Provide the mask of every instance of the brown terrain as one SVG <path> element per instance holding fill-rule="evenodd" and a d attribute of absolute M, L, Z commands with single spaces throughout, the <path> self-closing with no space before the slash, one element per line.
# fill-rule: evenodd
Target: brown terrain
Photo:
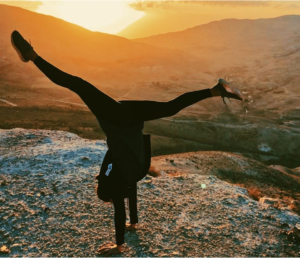
<path fill-rule="evenodd" d="M 13 30 L 17 29 L 29 40 L 40 55 L 64 71 L 83 78 L 117 100 L 128 99 L 167 101 L 187 91 L 207 88 L 213 86 L 219 78 L 224 78 L 241 91 L 245 98 L 243 103 L 237 101 L 227 102 L 227 108 L 220 98 L 209 99 L 186 109 L 173 117 L 145 123 L 145 131 L 152 134 L 152 151 L 154 156 L 195 151 L 206 151 L 199 156 L 212 155 L 211 173 L 220 178 L 247 188 L 254 199 L 258 200 L 265 196 L 282 199 L 276 203 L 286 207 L 290 205 L 292 210 L 299 213 L 299 208 L 295 203 L 299 202 L 300 132 L 300 80 L 299 76 L 300 60 L 300 16 L 286 16 L 270 19 L 248 20 L 224 20 L 199 26 L 182 31 L 133 40 L 97 32 L 92 32 L 75 25 L 53 17 L 35 13 L 15 7 L 0 5 L 0 128 L 5 129 L 15 128 L 63 130 L 73 132 L 83 137 L 93 139 L 104 139 L 105 137 L 93 115 L 75 94 L 50 82 L 32 63 L 26 64 L 22 63 L 10 44 L 10 35 Z M 229 164 L 236 156 L 251 173 L 247 177 Z M 190 162 L 194 154 L 178 154 L 181 162 Z M 255 179 L 251 175 L 252 168 L 257 171 L 259 180 Z M 204 169 L 210 166 L 205 163 L 196 163 Z M 271 174 L 274 181 L 267 185 Z M 164 160 L 164 156 L 156 158 Z"/>
<path fill-rule="evenodd" d="M 292 168 L 300 165 L 299 115 L 300 109 L 298 102 L 300 91 L 299 85 L 300 31 L 300 16 L 285 16 L 272 19 L 246 20 L 224 20 L 199 26 L 183 31 L 133 40 L 97 32 L 92 32 L 75 25 L 53 17 L 27 11 L 20 8 L 1 5 L 0 72 L 1 128 L 11 128 L 18 127 L 68 130 L 88 138 L 104 138 L 94 117 L 75 94 L 55 85 L 42 75 L 33 64 L 25 64 L 19 60 L 10 43 L 10 34 L 15 29 L 19 30 L 33 45 L 40 55 L 66 72 L 82 77 L 116 99 L 148 99 L 166 102 L 184 92 L 213 86 L 218 78 L 225 78 L 241 91 L 245 97 L 245 102 L 231 101 L 227 109 L 219 98 L 209 99 L 186 109 L 174 117 L 146 123 L 145 130 L 153 135 L 153 154 L 157 155 L 200 150 L 223 150 L 242 153 L 247 156 L 262 161 L 267 164 L 282 165 Z"/>
<path fill-rule="evenodd" d="M 299 95 L 298 78 L 300 51 L 299 16 L 287 16 L 270 19 L 248 20 L 224 20 L 199 26 L 183 31 L 133 40 L 107 34 L 90 31 L 56 18 L 27 11 L 20 8 L 1 5 L 0 76 L 1 117 L 0 124 L 1 128 L 10 128 L 19 127 L 69 130 L 90 138 L 103 138 L 96 121 L 76 95 L 52 83 L 39 72 L 34 65 L 21 63 L 10 44 L 10 33 L 15 29 L 19 30 L 26 38 L 30 39 L 35 49 L 46 59 L 63 70 L 88 80 L 106 93 L 117 99 L 148 99 L 162 101 L 167 101 L 184 92 L 213 86 L 219 76 L 228 80 L 244 94 L 246 101 L 242 104 L 234 100 L 227 109 L 219 98 L 206 100 L 183 111 L 173 118 L 146 123 L 145 131 L 153 133 L 153 155 L 201 150 L 223 150 L 239 152 L 270 164 L 279 164 L 291 167 L 300 166 L 299 141 L 299 110 L 298 101 Z M 13 106 L 9 102 L 18 106 Z"/>

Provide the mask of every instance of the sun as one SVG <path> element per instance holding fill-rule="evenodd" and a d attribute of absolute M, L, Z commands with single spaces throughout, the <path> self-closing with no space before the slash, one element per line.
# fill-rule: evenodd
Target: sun
<path fill-rule="evenodd" d="M 76 24 L 93 31 L 99 31 L 114 34 L 118 33 L 132 23 L 144 16 L 144 12 L 133 10 L 129 5 L 130 1 L 82 1 L 69 1 L 66 0 L 62 1 L 42 1 L 43 5 L 38 8 L 37 12 L 54 16 L 69 22 Z"/>

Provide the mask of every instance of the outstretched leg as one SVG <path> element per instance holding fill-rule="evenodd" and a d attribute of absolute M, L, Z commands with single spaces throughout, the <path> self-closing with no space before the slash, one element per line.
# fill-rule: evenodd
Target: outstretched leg
<path fill-rule="evenodd" d="M 190 92 L 185 93 L 176 98 L 172 100 L 167 102 L 145 101 L 119 101 L 130 108 L 131 112 L 135 118 L 141 121 L 146 121 L 153 120 L 165 117 L 173 116 L 183 109 L 200 101 L 211 97 L 220 96 L 223 98 L 223 102 L 226 104 L 224 100 L 225 97 L 229 98 L 233 98 L 239 100 L 243 100 L 243 97 L 237 89 L 232 89 L 226 81 L 220 78 L 217 85 L 210 89 L 207 89 Z"/>
<path fill-rule="evenodd" d="M 65 87 L 71 90 L 80 96 L 80 97 L 93 113 L 99 120 L 104 120 L 118 126 L 129 124 L 131 119 L 126 111 L 126 108 L 124 107 L 118 102 L 111 98 L 88 82 L 78 77 L 65 73 L 49 63 L 39 56 L 34 59 L 34 64 L 53 82 L 58 85 Z"/>
<path fill-rule="evenodd" d="M 21 36 L 19 32 L 14 31 L 11 36 L 12 44 L 23 62 L 33 61 L 36 66 L 53 82 L 60 86 L 68 88 L 80 96 L 80 97 L 99 120 L 103 120 L 117 126 L 125 126 L 132 125 L 135 119 L 131 116 L 126 107 L 122 106 L 121 103 L 116 101 L 108 96 L 86 81 L 78 77 L 65 73 L 43 59 L 34 51 L 32 46 Z"/>
<path fill-rule="evenodd" d="M 212 91 L 209 89 L 202 90 L 185 93 L 174 99 L 168 102 L 144 101 L 129 101 L 125 100 L 120 102 L 125 105 L 129 107 L 132 113 L 137 120 L 143 121 L 147 121 L 172 116 L 176 114 L 183 109 L 200 101 L 213 96 L 217 96 L 218 95 L 213 95 Z"/>

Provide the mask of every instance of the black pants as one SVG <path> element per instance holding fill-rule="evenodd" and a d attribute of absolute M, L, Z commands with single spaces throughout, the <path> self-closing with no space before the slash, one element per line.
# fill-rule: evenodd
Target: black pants
<path fill-rule="evenodd" d="M 54 83 L 67 88 L 79 95 L 79 96 L 89 108 L 98 120 L 103 120 L 119 127 L 130 127 L 142 121 L 147 121 L 172 116 L 179 112 L 181 110 L 206 98 L 212 97 L 210 90 L 208 89 L 190 92 L 183 94 L 172 100 L 167 102 L 145 101 L 122 101 L 118 102 L 108 96 L 89 83 L 78 77 L 65 73 L 52 65 L 40 57 L 37 57 L 34 62 L 37 67 Z M 115 216 L 114 214 L 116 232 L 117 244 L 120 245 L 124 243 L 124 238 L 126 215 L 125 210 L 124 199 L 116 197 L 114 199 Z M 130 206 L 130 218 L 132 219 L 131 223 L 137 223 L 137 213 L 136 204 L 137 200 L 136 195 L 136 187 L 129 198 Z"/>

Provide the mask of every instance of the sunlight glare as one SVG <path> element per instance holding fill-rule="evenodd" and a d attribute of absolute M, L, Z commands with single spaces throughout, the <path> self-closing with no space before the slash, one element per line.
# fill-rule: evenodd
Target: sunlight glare
<path fill-rule="evenodd" d="M 122 30 L 132 23 L 144 16 L 144 12 L 134 10 L 128 5 L 130 1 L 41 1 L 44 3 L 39 8 L 37 12 L 50 15 L 60 18 L 64 20 L 78 25 L 93 31 L 99 31 L 114 34 Z"/>

